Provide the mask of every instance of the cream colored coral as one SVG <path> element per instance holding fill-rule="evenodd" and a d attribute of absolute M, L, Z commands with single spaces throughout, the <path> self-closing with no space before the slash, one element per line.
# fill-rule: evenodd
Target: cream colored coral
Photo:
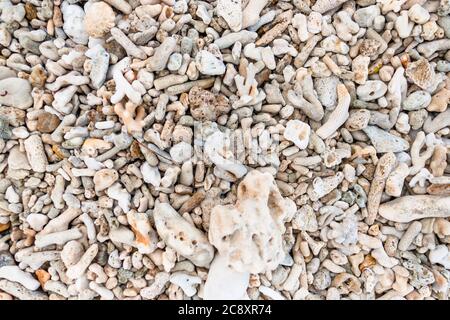
<path fill-rule="evenodd" d="M 138 106 L 130 101 L 127 101 L 124 106 L 122 102 L 117 103 L 114 107 L 115 113 L 121 118 L 124 123 L 127 130 L 130 134 L 138 133 L 142 133 L 142 130 L 145 124 L 144 119 L 146 115 L 145 110 L 143 106 Z"/>
<path fill-rule="evenodd" d="M 271 174 L 253 170 L 247 174 L 238 187 L 236 204 L 227 206 L 217 205 L 212 209 L 210 221 L 209 240 L 227 260 L 230 267 L 236 271 L 243 272 L 259 273 L 275 269 L 285 257 L 285 252 L 283 246 L 283 234 L 285 230 L 284 222 L 292 217 L 295 212 L 296 207 L 292 200 L 282 197 Z"/>
<path fill-rule="evenodd" d="M 394 168 L 396 163 L 396 159 L 395 155 L 391 151 L 382 156 L 379 160 L 376 167 L 374 177 L 370 189 L 368 196 L 368 202 L 367 207 L 368 211 L 368 215 L 366 220 L 367 224 L 372 225 L 374 222 L 377 216 L 383 191 L 385 187 L 386 181 L 389 175 Z"/>
<path fill-rule="evenodd" d="M 157 202 L 153 213 L 157 232 L 167 245 L 175 250 L 179 254 L 190 260 L 194 264 L 201 267 L 205 267 L 209 265 L 214 255 L 214 248 L 209 244 L 207 239 L 203 232 L 198 229 L 192 224 L 186 220 L 175 211 L 170 204 Z"/>
<path fill-rule="evenodd" d="M 114 27 L 115 23 L 115 13 L 109 5 L 104 2 L 100 1 L 92 4 L 87 8 L 84 23 L 86 31 L 89 35 L 96 38 L 100 38 L 104 36 Z"/>
<path fill-rule="evenodd" d="M 447 110 L 448 105 L 450 102 L 450 89 L 449 91 L 450 86 L 446 86 L 433 95 L 432 99 L 428 107 L 427 108 L 428 111 L 437 112 L 443 112 Z"/>
<path fill-rule="evenodd" d="M 351 98 L 347 88 L 342 84 L 337 85 L 338 104 L 335 109 L 330 115 L 328 119 L 316 132 L 317 135 L 323 139 L 327 138 L 338 130 L 341 125 L 347 120 L 349 115 L 348 110 L 350 103 Z"/>
<path fill-rule="evenodd" d="M 253 63 L 250 63 L 247 67 L 245 75 L 241 74 L 235 76 L 235 82 L 237 89 L 237 95 L 239 96 L 239 100 L 235 101 L 232 108 L 237 109 L 244 106 L 250 105 L 254 105 L 262 101 L 266 98 L 266 93 L 262 90 L 258 90 L 258 84 L 255 78 L 257 72 L 255 67 Z"/>

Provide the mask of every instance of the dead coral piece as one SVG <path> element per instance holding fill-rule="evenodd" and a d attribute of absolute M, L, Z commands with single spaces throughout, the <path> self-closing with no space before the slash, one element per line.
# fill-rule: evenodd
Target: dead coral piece
<path fill-rule="evenodd" d="M 159 235 L 167 245 L 173 248 L 176 252 L 192 261 L 196 265 L 202 267 L 207 267 L 213 258 L 214 250 L 203 233 L 193 225 L 182 217 L 167 203 L 158 203 L 155 205 L 154 214 L 155 224 Z"/>
<path fill-rule="evenodd" d="M 429 218 L 446 218 L 450 217 L 450 197 L 446 196 L 422 195 L 414 195 L 412 196 L 405 196 L 380 205 L 379 210 L 379 214 L 384 218 L 394 222 L 407 223 L 414 220 Z"/>
<path fill-rule="evenodd" d="M 247 174 L 238 187 L 236 204 L 225 206 L 220 205 L 213 208 L 210 219 L 209 240 L 218 250 L 221 255 L 225 256 L 229 264 L 235 271 L 257 273 L 273 270 L 284 259 L 285 255 L 282 236 L 285 230 L 284 222 L 292 217 L 295 211 L 295 204 L 289 199 L 282 197 L 270 173 L 261 173 L 255 169 Z"/>
<path fill-rule="evenodd" d="M 195 85 L 193 88 L 189 90 L 189 95 L 188 97 L 190 112 L 193 118 L 200 121 L 215 121 L 220 115 L 225 114 L 231 109 L 228 100 L 223 94 L 215 95 L 211 92 L 203 89 Z"/>
<path fill-rule="evenodd" d="M 127 101 L 124 106 L 122 102 L 117 103 L 114 107 L 114 112 L 121 118 L 125 125 L 129 134 L 142 134 L 142 131 L 145 124 L 144 120 L 146 115 L 145 110 L 143 106 L 139 106 L 130 101 Z"/>
<path fill-rule="evenodd" d="M 368 196 L 368 203 L 367 207 L 368 211 L 368 215 L 366 221 L 368 225 L 372 225 L 376 218 L 381 198 L 386 182 L 386 180 L 391 172 L 394 168 L 396 161 L 395 155 L 391 151 L 382 156 L 379 160 L 376 167 L 373 181 L 372 182 Z"/>
<path fill-rule="evenodd" d="M 421 58 L 421 59 L 409 64 L 405 72 L 406 76 L 415 84 L 421 88 L 426 90 L 432 86 L 435 80 L 435 74 L 434 69 L 425 58 Z"/>
<path fill-rule="evenodd" d="M 86 31 L 89 35 L 93 37 L 100 38 L 107 34 L 115 24 L 115 14 L 111 7 L 104 2 L 100 1 L 91 4 L 87 9 L 84 22 Z"/>

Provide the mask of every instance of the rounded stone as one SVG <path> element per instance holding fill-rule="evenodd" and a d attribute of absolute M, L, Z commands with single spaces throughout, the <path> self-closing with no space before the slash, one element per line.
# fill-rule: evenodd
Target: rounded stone
<path fill-rule="evenodd" d="M 38 116 L 37 121 L 37 130 L 42 133 L 51 133 L 57 128 L 61 121 L 60 120 L 56 115 L 47 112 L 43 112 Z"/>

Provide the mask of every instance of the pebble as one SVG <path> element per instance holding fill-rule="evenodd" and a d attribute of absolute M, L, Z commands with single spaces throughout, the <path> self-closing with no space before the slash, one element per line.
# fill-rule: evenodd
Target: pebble
<path fill-rule="evenodd" d="M 37 124 L 36 128 L 39 132 L 46 133 L 51 133 L 57 128 L 61 121 L 60 120 L 56 115 L 47 112 L 43 112 L 41 113 L 40 113 L 37 119 Z"/>

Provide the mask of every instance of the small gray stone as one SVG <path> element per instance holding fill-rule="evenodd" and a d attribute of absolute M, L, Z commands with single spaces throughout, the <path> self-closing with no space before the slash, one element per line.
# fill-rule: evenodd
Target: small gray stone
<path fill-rule="evenodd" d="M 179 53 L 173 53 L 170 57 L 168 62 L 167 67 L 170 71 L 176 71 L 181 67 L 182 61 L 182 55 Z"/>
<path fill-rule="evenodd" d="M 20 37 L 19 38 L 19 42 L 23 48 L 37 55 L 39 55 L 41 54 L 40 49 L 40 45 L 38 42 L 34 41 L 29 37 L 25 35 Z"/>
<path fill-rule="evenodd" d="M 11 266 L 15 265 L 15 261 L 12 255 L 7 251 L 1 251 L 0 254 L 0 268 L 4 266 Z"/>
<path fill-rule="evenodd" d="M 314 276 L 314 278 L 313 285 L 315 289 L 321 291 L 327 289 L 331 284 L 331 278 L 330 273 L 329 271 L 325 269 L 320 269 Z"/>
<path fill-rule="evenodd" d="M 187 37 L 183 37 L 181 41 L 180 48 L 181 46 L 181 53 L 184 54 L 189 54 L 189 56 L 191 52 L 193 47 L 193 41 L 191 38 Z"/>
<path fill-rule="evenodd" d="M 342 198 L 341 200 L 348 203 L 351 207 L 355 202 L 357 197 L 353 192 L 349 191 L 342 193 Z"/>
<path fill-rule="evenodd" d="M 96 263 L 97 263 L 102 266 L 104 266 L 107 264 L 109 255 L 108 256 L 107 247 L 105 244 L 101 243 L 98 248 L 98 252 L 95 258 Z"/>
<path fill-rule="evenodd" d="M 133 277 L 133 272 L 129 270 L 126 270 L 122 268 L 120 268 L 117 275 L 118 281 L 120 284 L 124 284 L 128 282 L 129 279 Z"/>
<path fill-rule="evenodd" d="M 10 129 L 8 121 L 6 119 L 0 118 L 0 138 L 5 140 L 9 140 L 10 139 L 12 134 L 12 130 Z"/>
<path fill-rule="evenodd" d="M 436 66 L 436 70 L 440 72 L 449 72 L 450 70 L 450 63 L 449 61 L 441 60 L 439 61 L 438 61 Z"/>

